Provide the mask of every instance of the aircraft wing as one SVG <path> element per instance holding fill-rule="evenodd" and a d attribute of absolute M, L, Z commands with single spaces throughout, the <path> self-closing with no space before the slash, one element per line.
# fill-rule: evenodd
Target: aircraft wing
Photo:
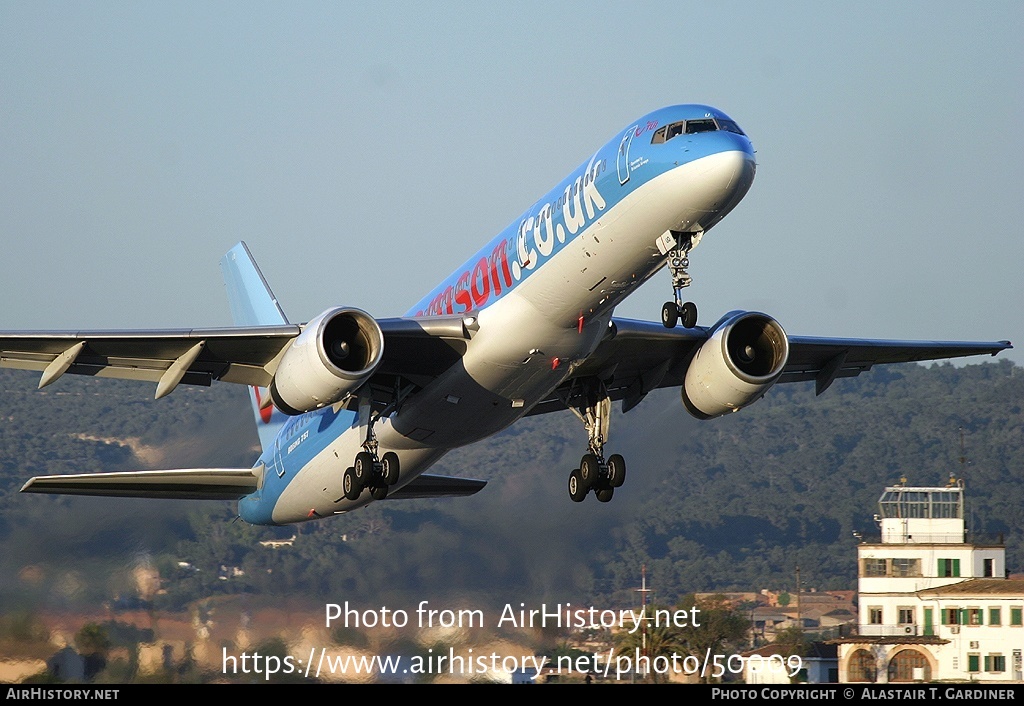
<path fill-rule="evenodd" d="M 200 329 L 179 329 L 142 331 L 0 332 L 0 367 L 41 371 L 40 388 L 50 384 L 66 373 L 157 382 L 156 398 L 169 394 L 178 384 L 209 385 L 215 380 L 261 387 L 269 385 L 282 355 L 291 342 L 303 329 L 298 325 L 279 325 Z M 374 376 L 378 384 L 389 383 L 392 376 L 400 375 L 420 385 L 438 375 L 460 359 L 471 333 L 462 317 L 433 317 L 424 319 L 378 319 L 385 338 L 384 357 Z"/>
<path fill-rule="evenodd" d="M 236 500 L 255 491 L 263 468 L 259 467 L 252 469 L 208 469 L 164 470 L 40 476 L 31 479 L 22 487 L 21 492 L 29 493 L 167 499 L 191 499 Z M 403 499 L 466 496 L 474 494 L 486 486 L 486 481 L 429 474 L 423 474 L 401 488 L 388 495 L 388 499 Z"/>
<path fill-rule="evenodd" d="M 689 363 L 696 350 L 708 339 L 715 328 L 667 329 L 660 324 L 624 319 L 614 319 L 607 336 L 585 363 L 575 370 L 569 381 L 532 409 L 530 415 L 565 409 L 569 387 L 574 379 L 592 376 L 604 381 L 611 399 L 623 401 L 623 411 L 629 411 L 653 389 L 682 386 Z M 1009 341 L 967 342 L 878 340 L 789 336 L 789 359 L 778 382 L 815 381 L 817 394 L 824 392 L 836 378 L 856 376 L 878 364 L 929 361 L 985 354 L 994 355 L 1012 347 Z"/>
<path fill-rule="evenodd" d="M 209 386 L 214 379 L 250 385 L 266 386 L 270 381 L 272 367 L 280 353 L 301 330 L 295 325 L 273 326 L 203 329 L 136 331 L 18 332 L 0 332 L 0 367 L 6 367 L 41 371 L 40 387 L 48 385 L 65 373 L 150 381 L 163 385 L 161 392 L 167 394 L 179 383 Z"/>
<path fill-rule="evenodd" d="M 262 467 L 254 469 L 209 469 L 165 470 L 45 476 L 33 477 L 22 487 L 21 492 L 30 493 L 83 495 L 92 496 L 179 499 L 204 499 L 225 500 L 238 499 L 256 490 Z"/>
<path fill-rule="evenodd" d="M 430 498 L 441 497 L 466 496 L 474 494 L 480 490 L 486 485 L 486 481 L 431 474 L 421 474 L 408 484 L 389 493 L 386 499 L 390 500 L 395 499 Z"/>
<path fill-rule="evenodd" d="M 824 392 L 835 379 L 856 376 L 877 364 L 930 361 L 986 354 L 993 356 L 1004 350 L 1012 348 L 1010 341 L 983 342 L 910 341 L 823 338 L 790 336 L 790 357 L 779 382 L 816 381 L 816 395 Z"/>

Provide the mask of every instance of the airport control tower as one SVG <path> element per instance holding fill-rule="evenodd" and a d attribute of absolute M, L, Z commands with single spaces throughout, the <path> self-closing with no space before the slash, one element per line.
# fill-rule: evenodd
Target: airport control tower
<path fill-rule="evenodd" d="M 837 640 L 840 645 L 840 677 L 841 681 L 896 682 L 947 679 L 981 681 L 1013 681 L 1022 679 L 1022 647 L 1024 643 L 1024 580 L 1007 579 L 1003 537 L 978 535 L 965 528 L 964 484 L 952 478 L 945 487 L 914 487 L 902 484 L 886 487 L 879 501 L 879 536 L 861 539 L 858 549 L 858 634 Z"/>
<path fill-rule="evenodd" d="M 916 599 L 910 603 L 904 599 L 919 592 L 961 582 L 968 578 L 1005 578 L 1005 549 L 1001 537 L 973 537 L 966 530 L 964 516 L 964 489 L 963 482 L 952 480 L 946 487 L 915 487 L 900 485 L 886 487 L 879 501 L 880 542 L 866 541 L 858 546 L 860 617 L 861 634 L 933 635 L 937 617 L 931 610 L 915 610 Z"/>

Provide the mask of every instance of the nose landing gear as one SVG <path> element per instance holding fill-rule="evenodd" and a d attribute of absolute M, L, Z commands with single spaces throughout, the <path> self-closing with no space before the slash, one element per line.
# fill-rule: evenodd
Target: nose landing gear
<path fill-rule="evenodd" d="M 674 328 L 680 320 L 684 328 L 692 328 L 696 326 L 698 313 L 696 305 L 690 301 L 679 303 L 681 297 L 677 292 L 676 301 L 672 302 L 667 302 L 663 305 L 662 312 L 662 323 L 667 328 Z"/>
<path fill-rule="evenodd" d="M 674 246 L 669 250 L 667 264 L 671 273 L 674 296 L 674 301 L 663 304 L 662 313 L 662 323 L 667 328 L 674 328 L 680 319 L 684 328 L 693 328 L 697 322 L 697 307 L 693 302 L 683 301 L 682 290 L 692 284 L 692 278 L 688 273 L 687 269 L 689 265 L 688 254 L 699 242 L 703 234 L 703 230 L 694 233 L 671 231 L 670 233 L 675 242 Z"/>

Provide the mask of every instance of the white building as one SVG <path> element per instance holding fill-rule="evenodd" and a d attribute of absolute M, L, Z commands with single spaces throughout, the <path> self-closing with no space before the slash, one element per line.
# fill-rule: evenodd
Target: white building
<path fill-rule="evenodd" d="M 858 548 L 859 586 L 859 634 L 839 640 L 840 681 L 894 682 L 899 681 L 983 681 L 1000 682 L 1024 680 L 1022 658 L 1024 647 L 1024 580 L 1007 580 L 1003 538 L 983 538 L 965 532 L 962 483 L 945 487 L 888 487 L 879 502 L 881 534 L 877 541 L 863 541 Z"/>
<path fill-rule="evenodd" d="M 790 656 L 785 646 L 776 644 L 771 644 L 743 653 L 744 660 L 743 679 L 745 684 L 788 684 L 796 682 L 815 684 L 838 682 L 837 649 L 835 644 L 818 642 L 812 642 L 808 653 L 800 658 L 799 663 L 800 668 L 794 675 L 795 658 Z"/>

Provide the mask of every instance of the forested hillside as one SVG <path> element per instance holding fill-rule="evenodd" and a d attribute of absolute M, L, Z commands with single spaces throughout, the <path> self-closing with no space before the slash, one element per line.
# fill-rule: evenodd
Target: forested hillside
<path fill-rule="evenodd" d="M 882 488 L 905 475 L 912 484 L 944 484 L 950 472 L 961 474 L 959 428 L 964 430 L 967 463 L 963 468 L 973 530 L 1006 533 L 1010 570 L 1024 571 L 1024 372 L 1007 361 L 962 367 L 912 365 L 882 368 L 853 380 L 840 380 L 817 399 L 810 384 L 777 387 L 752 407 L 727 418 L 702 423 L 687 417 L 675 392 L 659 391 L 626 416 L 615 412 L 609 451 L 626 455 L 627 481 L 610 504 L 570 502 L 565 483 L 583 450 L 585 436 L 579 422 L 569 412 L 526 419 L 491 440 L 450 453 L 432 471 L 488 479 L 488 488 L 472 498 L 377 503 L 363 511 L 294 528 L 253 528 L 234 520 L 233 504 L 215 502 L 134 501 L 18 495 L 17 490 L 30 475 L 162 467 L 250 465 L 258 452 L 245 392 L 234 385 L 180 389 L 167 399 L 153 402 L 151 385 L 68 377 L 39 392 L 34 374 L 0 371 L 0 605 L 89 605 L 134 595 L 131 569 L 141 564 L 158 568 L 168 592 L 155 600 L 168 609 L 217 592 L 304 596 L 314 600 L 417 600 L 459 595 L 499 603 L 529 599 L 632 602 L 642 563 L 662 602 L 696 591 L 792 586 L 797 564 L 805 586 L 855 588 L 855 531 L 870 533 Z M 293 547 L 264 549 L 259 540 L 298 533 Z"/>

